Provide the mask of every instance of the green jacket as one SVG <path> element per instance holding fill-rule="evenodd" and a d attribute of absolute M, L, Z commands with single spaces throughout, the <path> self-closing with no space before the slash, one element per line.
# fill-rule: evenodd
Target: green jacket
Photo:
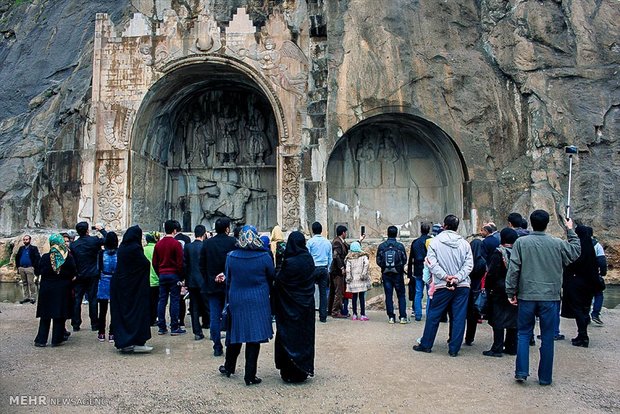
<path fill-rule="evenodd" d="M 156 243 L 148 243 L 144 248 L 144 253 L 147 258 L 151 264 L 150 267 L 150 285 L 151 287 L 155 287 L 159 286 L 159 279 L 152 265 L 152 260 L 155 244 Z"/>
<path fill-rule="evenodd" d="M 535 231 L 526 236 L 519 237 L 513 246 L 506 279 L 506 292 L 509 299 L 516 295 L 519 300 L 542 301 L 559 301 L 562 283 L 563 268 L 573 262 L 579 257 L 581 250 L 579 238 L 573 230 L 567 230 L 568 242 L 549 235 L 544 232 Z"/>

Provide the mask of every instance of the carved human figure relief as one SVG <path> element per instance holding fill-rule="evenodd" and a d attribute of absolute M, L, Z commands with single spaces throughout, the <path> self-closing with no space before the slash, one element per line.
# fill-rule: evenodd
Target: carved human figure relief
<path fill-rule="evenodd" d="M 237 51 L 238 56 L 250 58 L 258 63 L 260 68 L 269 79 L 276 85 L 294 94 L 299 98 L 303 97 L 306 88 L 307 76 L 304 70 L 297 74 L 291 74 L 286 64 L 284 64 L 283 57 L 295 60 L 305 66 L 307 65 L 307 58 L 299 47 L 293 42 L 289 40 L 285 40 L 277 44 L 275 39 L 267 35 L 261 44 L 253 45 L 248 49 L 243 48 Z"/>
<path fill-rule="evenodd" d="M 264 128 L 264 119 L 259 110 L 250 108 L 248 119 L 248 123 L 246 127 L 248 131 L 248 146 L 247 150 L 250 158 L 250 162 L 259 165 L 264 165 L 265 155 L 268 150 L 268 143 Z"/>
<path fill-rule="evenodd" d="M 365 187 L 372 185 L 373 174 L 371 162 L 375 160 L 375 151 L 372 142 L 368 139 L 367 139 L 358 143 L 356 151 L 356 156 L 358 175 L 358 185 Z"/>
<path fill-rule="evenodd" d="M 382 144 L 380 144 L 379 156 L 382 162 L 382 171 L 383 185 L 390 186 L 395 186 L 396 182 L 396 175 L 397 161 L 399 158 L 399 153 L 390 130 L 386 130 L 384 133 L 384 139 Z"/>
<path fill-rule="evenodd" d="M 220 136 L 216 143 L 216 150 L 219 161 L 221 165 L 234 165 L 236 161 L 239 149 L 235 132 L 238 130 L 238 117 L 234 115 L 227 117 L 222 116 L 218 120 L 220 131 L 219 129 Z"/>

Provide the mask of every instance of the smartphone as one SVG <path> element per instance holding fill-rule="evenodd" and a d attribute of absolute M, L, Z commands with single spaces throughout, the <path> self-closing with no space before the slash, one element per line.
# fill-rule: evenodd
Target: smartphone
<path fill-rule="evenodd" d="M 96 226 L 91 226 L 91 230 L 97 230 Z"/>
<path fill-rule="evenodd" d="M 365 230 L 366 230 L 365 226 L 362 225 L 361 228 L 361 234 L 362 236 L 365 235 Z"/>

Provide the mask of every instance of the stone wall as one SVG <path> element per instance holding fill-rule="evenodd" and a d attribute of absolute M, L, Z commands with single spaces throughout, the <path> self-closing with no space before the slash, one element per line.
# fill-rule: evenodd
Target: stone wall
<path fill-rule="evenodd" d="M 356 126 L 387 114 L 406 115 L 442 132 L 430 136 L 454 146 L 464 168 L 461 215 L 469 232 L 475 231 L 483 221 L 493 220 L 501 226 L 510 210 L 528 213 L 535 208 L 545 208 L 555 215 L 550 231 L 560 234 L 559 217 L 565 210 L 568 173 L 564 145 L 575 144 L 581 150 L 574 160 L 573 215 L 593 226 L 615 264 L 620 258 L 620 217 L 618 213 L 620 162 L 620 76 L 620 7 L 616 1 L 495 1 L 392 0 L 376 8 L 375 3 L 362 0 L 323 1 L 195 0 L 185 2 L 156 0 L 99 2 L 33 0 L 21 2 L 2 0 L 0 4 L 0 172 L 0 235 L 14 235 L 24 228 L 72 226 L 76 218 L 114 210 L 114 203 L 92 207 L 98 192 L 86 194 L 84 189 L 107 176 L 96 169 L 113 162 L 124 168 L 127 157 L 96 156 L 92 150 L 96 130 L 104 136 L 105 122 L 95 125 L 92 107 L 91 77 L 93 73 L 95 13 L 106 13 L 120 32 L 143 34 L 170 17 L 164 10 L 169 3 L 183 33 L 225 33 L 232 23 L 238 7 L 244 7 L 256 31 L 275 29 L 269 17 L 279 13 L 278 37 L 290 39 L 309 57 L 304 109 L 285 114 L 301 133 L 279 168 L 297 171 L 288 182 L 295 192 L 278 194 L 299 203 L 284 210 L 304 228 L 315 219 L 328 223 L 328 163 L 333 152 L 349 137 Z M 114 122 L 124 122 L 131 113 L 119 112 Z M 137 36 L 131 50 L 143 52 Z M 218 22 L 209 27 L 204 10 Z M 130 21 L 133 13 L 141 13 L 145 19 Z M 196 44 L 205 51 L 217 45 Z"/>

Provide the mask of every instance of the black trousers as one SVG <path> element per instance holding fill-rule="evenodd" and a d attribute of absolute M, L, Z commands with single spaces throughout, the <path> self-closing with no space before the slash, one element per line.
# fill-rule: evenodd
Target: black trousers
<path fill-rule="evenodd" d="M 51 344 L 55 345 L 59 344 L 64 341 L 65 327 L 65 318 L 54 318 L 53 320 L 52 339 Z M 34 341 L 36 343 L 42 344 L 46 344 L 49 335 L 50 327 L 52 320 L 53 319 L 40 317 L 39 329 L 36 337 Z"/>
<path fill-rule="evenodd" d="M 151 286 L 149 291 L 150 293 L 150 326 L 155 325 L 157 321 L 158 308 L 159 296 L 159 286 Z"/>
<path fill-rule="evenodd" d="M 193 335 L 198 335 L 202 334 L 202 326 L 205 324 L 210 325 L 210 317 L 208 300 L 207 295 L 202 292 L 200 288 L 188 288 L 190 295 L 190 311 Z M 202 325 L 200 320 L 201 316 L 203 321 Z"/>
<path fill-rule="evenodd" d="M 256 377 L 257 367 L 257 362 L 260 350 L 260 343 L 245 343 L 245 367 L 244 380 L 252 380 Z M 236 368 L 236 362 L 241 350 L 241 343 L 227 345 L 226 350 L 225 363 L 225 367 L 229 372 L 234 373 Z"/>
<path fill-rule="evenodd" d="M 102 334 L 105 335 L 105 331 L 106 319 L 108 308 L 109 300 L 105 299 L 98 299 L 99 307 L 99 314 L 98 319 L 99 325 L 98 334 Z M 113 335 L 113 331 L 111 322 L 110 321 L 109 330 L 109 335 Z"/>
<path fill-rule="evenodd" d="M 577 338 L 580 339 L 589 339 L 587 331 L 587 327 L 590 322 L 590 313 L 589 315 L 590 307 L 585 307 L 574 305 L 573 309 L 577 326 L 578 333 Z"/>
<path fill-rule="evenodd" d="M 480 316 L 474 305 L 474 296 L 475 292 L 471 289 L 470 290 L 467 308 L 466 321 L 466 325 L 465 342 L 470 344 L 474 342 L 476 332 L 478 323 Z"/>
<path fill-rule="evenodd" d="M 97 301 L 98 279 L 94 277 L 79 279 L 75 282 L 74 289 L 75 294 L 73 315 L 71 323 L 74 328 L 80 328 L 82 323 L 81 312 L 82 303 L 85 293 L 88 297 L 88 311 L 91 324 L 91 329 L 95 330 L 98 329 L 98 316 L 97 314 L 98 310 Z"/>
<path fill-rule="evenodd" d="M 493 328 L 493 343 L 490 351 L 497 353 L 501 353 L 505 352 L 509 354 L 516 354 L 517 350 L 517 328 L 509 328 L 505 329 L 499 328 Z"/>

